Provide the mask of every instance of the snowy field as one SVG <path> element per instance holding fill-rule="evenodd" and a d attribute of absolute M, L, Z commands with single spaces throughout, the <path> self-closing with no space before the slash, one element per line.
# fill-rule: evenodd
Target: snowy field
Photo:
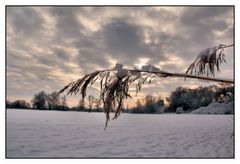
<path fill-rule="evenodd" d="M 9 109 L 7 112 L 7 157 L 77 157 L 81 158 L 92 157 L 123 157 L 134 158 L 141 157 L 145 158 L 149 157 L 156 158 L 179 158 L 183 157 L 204 158 L 233 158 L 233 115 L 219 115 L 169 114 L 157 115 L 159 114 L 123 114 L 116 120 L 110 121 L 107 130 L 104 132 L 105 116 L 101 113 L 64 112 L 54 111 L 42 111 L 20 110 Z"/>

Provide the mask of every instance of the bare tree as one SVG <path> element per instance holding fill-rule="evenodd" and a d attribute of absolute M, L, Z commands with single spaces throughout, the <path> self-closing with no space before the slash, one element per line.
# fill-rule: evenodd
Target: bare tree
<path fill-rule="evenodd" d="M 85 109 L 85 103 L 84 99 L 80 99 L 79 102 L 79 110 L 82 111 Z"/>
<path fill-rule="evenodd" d="M 46 97 L 48 97 L 46 93 L 43 91 L 40 92 L 34 95 L 32 102 L 33 108 L 40 109 L 47 109 L 47 104 L 48 98 Z"/>
<path fill-rule="evenodd" d="M 156 111 L 155 106 L 156 98 L 155 97 L 151 95 L 147 95 L 145 98 L 145 107 L 146 105 L 145 112 L 148 113 L 154 113 Z"/>
<path fill-rule="evenodd" d="M 62 106 L 67 106 L 67 100 L 65 94 L 62 98 L 61 96 L 61 102 Z"/>
<path fill-rule="evenodd" d="M 52 93 L 48 95 L 48 97 L 49 109 L 56 109 L 59 104 L 60 106 L 60 96 L 58 92 L 52 92 Z"/>
<path fill-rule="evenodd" d="M 101 99 L 96 98 L 94 102 L 95 104 L 96 110 L 99 111 L 101 103 Z"/>
<path fill-rule="evenodd" d="M 93 111 L 92 110 L 92 109 L 94 102 L 95 99 L 94 96 L 90 95 L 89 94 L 88 98 L 89 112 Z"/>

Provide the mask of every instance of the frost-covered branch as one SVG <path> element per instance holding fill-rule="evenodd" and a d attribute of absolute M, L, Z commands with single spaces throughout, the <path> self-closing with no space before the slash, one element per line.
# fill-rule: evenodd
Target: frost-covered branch
<path fill-rule="evenodd" d="M 225 57 L 224 49 L 227 48 L 234 46 L 234 44 L 229 45 L 223 44 L 221 44 L 212 48 L 208 48 L 204 50 L 199 53 L 196 59 L 188 68 L 186 72 L 186 74 L 190 74 L 192 75 L 194 74 L 200 76 L 198 75 L 203 75 L 215 77 L 216 70 L 218 72 L 222 71 L 220 69 L 220 65 L 224 62 L 226 62 Z"/>
<path fill-rule="evenodd" d="M 115 115 L 113 119 L 116 119 L 121 113 L 124 100 L 130 97 L 131 99 L 130 92 L 130 86 L 135 84 L 135 90 L 137 94 L 141 89 L 143 84 L 147 82 L 150 84 L 152 80 L 157 77 L 163 78 L 170 77 L 179 77 L 190 78 L 220 82 L 233 84 L 232 80 L 223 79 L 219 79 L 208 77 L 199 76 L 186 74 L 173 73 L 162 71 L 158 68 L 154 66 L 150 65 L 142 66 L 142 69 L 126 69 L 120 64 L 116 64 L 116 66 L 112 69 L 98 71 L 88 74 L 81 78 L 69 84 L 62 89 L 59 93 L 61 93 L 68 89 L 68 94 L 76 94 L 80 92 L 81 93 L 83 101 L 86 96 L 86 91 L 88 86 L 91 86 L 94 82 L 99 82 L 100 86 L 100 98 L 103 104 L 104 113 L 106 114 L 106 120 L 105 129 L 107 126 L 107 124 L 110 119 L 110 113 L 113 109 L 115 111 Z"/>

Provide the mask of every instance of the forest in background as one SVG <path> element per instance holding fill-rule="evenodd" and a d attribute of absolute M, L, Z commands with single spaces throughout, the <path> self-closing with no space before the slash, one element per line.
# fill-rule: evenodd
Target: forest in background
<path fill-rule="evenodd" d="M 171 92 L 169 97 L 166 98 L 166 103 L 162 97 L 155 97 L 151 95 L 146 95 L 144 101 L 138 99 L 136 103 L 135 107 L 130 108 L 127 106 L 123 106 L 123 112 L 130 113 L 175 113 L 180 107 L 183 112 L 190 112 L 201 107 L 206 106 L 213 102 L 217 102 L 221 103 L 234 101 L 234 85 L 223 85 L 219 86 L 215 85 L 212 85 L 207 87 L 199 87 L 195 89 L 192 89 L 180 87 L 176 88 L 173 92 Z M 49 94 L 44 91 L 41 91 L 33 96 L 31 103 L 24 100 L 18 100 L 11 102 L 8 100 L 6 100 L 6 108 L 9 109 L 13 108 L 16 109 L 24 109 L 47 110 L 72 111 L 91 112 L 103 112 L 103 109 L 101 100 L 91 95 L 90 94 L 84 102 L 80 98 L 78 105 L 74 107 L 68 107 L 67 100 L 66 96 L 61 97 L 57 92 L 53 92 Z M 113 108 L 112 112 L 115 110 Z"/>

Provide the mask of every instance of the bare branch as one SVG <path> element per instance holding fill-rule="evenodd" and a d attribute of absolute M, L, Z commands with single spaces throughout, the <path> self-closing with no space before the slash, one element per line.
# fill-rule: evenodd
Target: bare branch
<path fill-rule="evenodd" d="M 81 78 L 69 84 L 58 92 L 61 93 L 68 89 L 68 94 L 76 94 L 80 91 L 83 101 L 86 96 L 87 87 L 91 85 L 96 82 L 100 82 L 100 98 L 103 103 L 104 112 L 106 116 L 105 130 L 110 119 L 110 115 L 111 111 L 115 112 L 114 120 L 121 114 L 124 100 L 130 97 L 131 98 L 129 91 L 130 86 L 135 82 L 136 89 L 136 93 L 140 91 L 143 84 L 148 80 L 148 83 L 151 83 L 152 79 L 158 77 L 162 78 L 171 77 L 180 77 L 207 80 L 218 82 L 234 84 L 233 80 L 219 79 L 208 77 L 192 75 L 175 73 L 171 73 L 155 69 L 135 70 L 137 69 L 132 70 L 122 69 L 122 68 L 117 70 L 115 69 L 96 71 L 92 73 L 88 74 Z"/>
<path fill-rule="evenodd" d="M 100 82 L 100 99 L 103 103 L 104 112 L 106 116 L 106 119 L 105 130 L 110 119 L 110 112 L 113 111 L 115 112 L 114 120 L 121 114 L 123 105 L 124 99 L 131 98 L 129 91 L 130 86 L 134 83 L 136 88 L 135 92 L 137 93 L 141 90 L 142 86 L 147 80 L 150 85 L 152 79 L 158 77 L 162 78 L 171 77 L 178 77 L 191 78 L 195 79 L 212 81 L 230 84 L 234 84 L 234 80 L 220 79 L 214 78 L 216 70 L 220 73 L 220 66 L 225 60 L 224 48 L 232 47 L 234 45 L 227 45 L 219 44 L 221 45 L 211 48 L 209 48 L 201 52 L 196 59 L 188 68 L 185 74 L 165 72 L 154 66 L 150 65 L 143 66 L 141 70 L 134 69 L 134 70 L 128 69 L 130 70 L 124 69 L 122 64 L 116 64 L 114 68 L 112 69 L 98 71 L 88 74 L 81 78 L 69 84 L 58 92 L 61 93 L 68 89 L 68 94 L 75 94 L 75 95 L 79 92 L 81 93 L 83 102 L 86 94 L 87 87 L 92 85 L 96 82 Z M 205 74 L 208 76 L 201 76 Z"/>

